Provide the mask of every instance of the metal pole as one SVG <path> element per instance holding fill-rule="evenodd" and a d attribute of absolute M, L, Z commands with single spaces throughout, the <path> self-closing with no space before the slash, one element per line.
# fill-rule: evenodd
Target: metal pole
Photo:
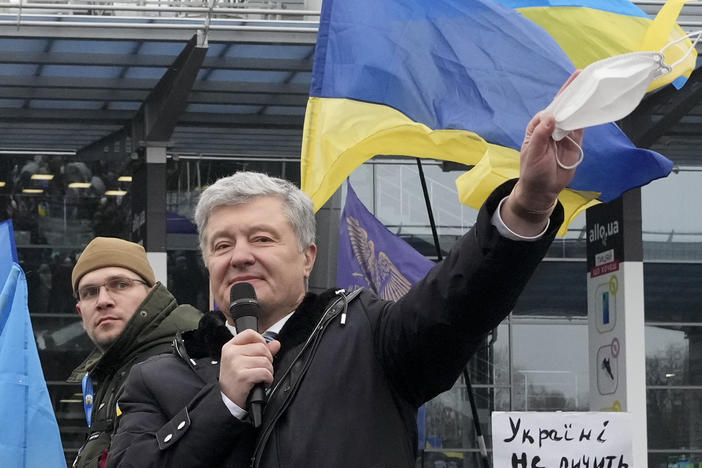
<path fill-rule="evenodd" d="M 467 365 L 463 370 L 463 374 L 466 385 L 466 391 L 471 408 L 474 424 L 484 468 L 490 468 L 486 447 L 480 426 L 480 422 L 469 376 Z M 420 180 L 423 192 L 428 214 L 433 237 L 437 254 L 437 260 L 440 261 L 443 259 L 439 242 L 438 233 L 436 228 L 422 165 L 420 158 L 416 158 Z"/>
<path fill-rule="evenodd" d="M 442 256 L 438 235 L 434 219 L 424 174 L 420 157 L 416 158 L 418 170 L 419 175 L 424 197 L 430 224 L 435 246 L 437 257 L 437 261 L 442 261 L 443 257 Z"/>
<path fill-rule="evenodd" d="M 466 393 L 468 397 L 471 408 L 476 434 L 478 441 L 480 450 L 481 458 L 482 459 L 484 468 L 490 468 L 489 460 L 484 439 L 480 425 L 479 416 L 477 412 L 477 408 L 475 403 L 474 396 L 467 366 L 463 370 L 463 374 L 466 387 Z"/>

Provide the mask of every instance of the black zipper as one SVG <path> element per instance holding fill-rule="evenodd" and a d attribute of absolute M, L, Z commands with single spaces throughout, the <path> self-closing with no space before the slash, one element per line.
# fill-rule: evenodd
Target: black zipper
<path fill-rule="evenodd" d="M 340 301 L 344 300 L 348 301 L 348 298 L 340 297 L 332 304 L 327 309 L 322 316 L 308 340 L 298 354 L 285 371 L 282 377 L 271 392 L 268 398 L 270 400 L 287 377 L 287 375 L 310 345 L 313 345 L 313 351 L 321 338 L 324 330 L 345 308 L 341 308 L 331 315 L 326 317 Z M 270 423 L 264 429 L 259 438 L 251 460 L 251 467 L 257 468 L 264 448 L 279 418 L 287 408 L 294 394 L 302 380 L 300 377 L 295 383 L 295 388 L 291 389 L 284 403 L 273 417 Z M 304 369 L 300 373 L 304 375 L 314 356 L 312 352 Z"/>

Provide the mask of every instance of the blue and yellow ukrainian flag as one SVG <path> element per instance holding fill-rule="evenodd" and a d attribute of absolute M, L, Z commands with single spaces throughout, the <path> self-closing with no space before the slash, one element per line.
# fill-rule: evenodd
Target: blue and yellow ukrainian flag
<path fill-rule="evenodd" d="M 492 0 L 355 0 L 351 1 L 325 0 L 322 9 L 314 69 L 304 128 L 302 154 L 302 187 L 320 208 L 354 169 L 375 155 L 397 155 L 447 160 L 476 166 L 457 180 L 461 202 L 477 208 L 500 182 L 518 176 L 519 150 L 527 123 L 535 113 L 545 108 L 575 68 L 576 48 L 561 47 L 554 37 L 560 30 L 581 28 L 581 36 L 599 35 L 599 41 L 623 47 L 634 46 L 618 43 L 619 32 L 590 30 L 597 21 L 572 24 L 582 11 L 590 9 L 597 18 L 619 14 L 622 24 L 628 20 L 651 26 L 637 32 L 641 44 L 646 38 L 658 50 L 671 38 L 684 35 L 674 22 L 678 14 L 669 15 L 667 24 L 629 13 L 639 9 L 621 0 L 607 0 L 608 10 L 585 6 L 551 7 L 536 1 L 507 4 Z M 615 124 L 587 128 L 584 143 L 585 158 L 570 186 L 560 197 L 567 211 L 562 234 L 575 216 L 591 204 L 616 198 L 625 191 L 669 174 L 673 164 L 657 153 L 635 147 Z M 546 8 L 559 8 L 571 22 L 549 31 L 534 21 L 550 24 Z M 626 50 L 609 47 L 578 59 L 578 65 Z M 615 4 L 628 5 L 629 10 L 613 11 Z"/>
<path fill-rule="evenodd" d="M 639 50 L 660 50 L 669 42 L 685 36 L 685 32 L 675 23 L 686 0 L 669 0 L 661 9 L 654 21 L 636 5 L 627 0 L 495 0 L 508 7 L 515 9 L 547 31 L 566 53 L 577 68 L 583 68 L 592 62 L 612 56 Z M 695 65 L 696 53 L 678 66 L 674 72 L 658 79 L 651 86 L 651 91 L 669 83 L 682 73 L 688 77 Z M 689 41 L 683 41 L 666 51 L 667 63 L 673 63 L 682 57 L 691 45 Z M 684 76 L 677 84 L 681 85 L 685 80 Z"/>

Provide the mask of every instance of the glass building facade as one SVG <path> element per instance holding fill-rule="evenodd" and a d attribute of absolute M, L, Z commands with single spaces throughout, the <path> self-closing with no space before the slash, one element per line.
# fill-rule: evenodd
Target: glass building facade
<path fill-rule="evenodd" d="M 691 167 L 677 170 L 669 176 L 642 188 L 642 232 L 644 251 L 644 302 L 646 366 L 647 427 L 649 468 L 700 466 L 702 462 L 701 418 L 702 414 L 702 348 L 699 343 L 702 330 L 702 214 L 696 202 L 702 198 L 702 170 Z M 485 345 L 468 365 L 481 430 L 489 448 L 491 444 L 490 415 L 492 411 L 589 411 L 589 369 L 585 216 L 581 215 L 571 226 L 566 236 L 557 238 L 509 317 L 485 341 Z M 428 226 L 426 210 L 414 162 L 406 162 L 398 169 L 396 161 L 378 161 L 360 168 L 350 179 L 359 196 L 384 224 L 431 257 L 433 244 Z M 423 467 L 481 467 L 475 426 L 464 380 L 460 378 L 453 389 L 428 403 L 426 422 L 427 443 L 423 455 Z M 441 172 L 442 164 L 424 165 L 442 249 L 448 249 L 454 240 L 474 222 L 476 211 L 452 202 L 456 199 L 454 182 L 457 172 Z"/>
<path fill-rule="evenodd" d="M 70 273 L 79 252 L 92 237 L 99 235 L 127 237 L 131 218 L 130 181 L 131 163 L 77 162 L 67 156 L 0 157 L 2 219 L 12 218 L 20 261 L 29 283 L 29 307 L 37 345 L 68 458 L 72 459 L 83 438 L 85 426 L 80 387 L 63 382 L 70 372 L 87 354 L 92 346 L 82 329 L 70 288 Z M 696 466 L 702 462 L 702 244 L 702 220 L 696 200 L 702 199 L 702 171 L 679 171 L 642 189 L 646 366 L 646 387 L 649 467 Z M 467 368 L 481 432 L 491 448 L 491 411 L 589 411 L 588 339 L 584 215 L 580 215 L 564 238 L 557 238 L 511 314 L 486 340 Z M 299 161 L 168 158 L 167 167 L 167 232 L 168 286 L 180 302 L 193 304 L 203 310 L 209 306 L 207 276 L 198 250 L 192 215 L 200 190 L 218 178 L 240 170 L 258 170 L 299 182 Z M 437 258 L 415 160 L 377 158 L 358 169 L 349 179 L 360 199 L 384 224 L 429 258 Z M 460 377 L 453 389 L 427 403 L 419 422 L 426 436 L 419 464 L 424 467 L 477 467 L 481 466 L 475 424 L 465 380 Z M 458 203 L 454 181 L 460 172 L 446 171 L 440 162 L 425 161 L 423 167 L 441 249 L 446 252 L 475 221 L 477 211 Z M 32 174 L 53 174 L 52 180 L 37 180 Z M 343 206 L 344 188 L 337 202 Z M 75 187 L 74 182 L 90 183 Z"/>

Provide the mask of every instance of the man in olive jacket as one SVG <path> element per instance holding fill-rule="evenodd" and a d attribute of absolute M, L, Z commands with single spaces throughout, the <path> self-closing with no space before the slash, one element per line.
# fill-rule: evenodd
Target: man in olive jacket
<path fill-rule="evenodd" d="M 117 401 L 131 367 L 149 357 L 170 351 L 172 338 L 177 332 L 196 328 L 201 314 L 190 305 L 179 305 L 165 286 L 155 281 L 155 275 L 142 246 L 116 238 L 97 237 L 86 246 L 72 272 L 72 288 L 77 299 L 76 309 L 82 319 L 84 328 L 96 348 L 70 375 L 68 382 L 82 382 L 85 409 L 88 426 L 88 435 L 73 464 L 74 467 L 100 468 L 104 466 L 114 431 L 121 413 Z"/>

